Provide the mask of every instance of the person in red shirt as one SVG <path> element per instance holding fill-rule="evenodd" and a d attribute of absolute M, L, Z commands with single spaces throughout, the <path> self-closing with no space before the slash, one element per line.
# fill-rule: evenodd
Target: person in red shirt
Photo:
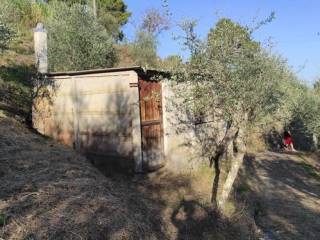
<path fill-rule="evenodd" d="M 284 131 L 284 144 L 286 148 L 292 151 L 296 151 L 293 145 L 293 142 L 292 137 L 290 131 Z"/>

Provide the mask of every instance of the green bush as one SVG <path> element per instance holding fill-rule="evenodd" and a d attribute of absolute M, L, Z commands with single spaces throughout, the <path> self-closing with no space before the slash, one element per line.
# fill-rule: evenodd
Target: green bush
<path fill-rule="evenodd" d="M 29 30 L 35 26 L 37 22 L 43 21 L 47 13 L 47 5 L 42 3 L 33 3 L 29 0 L 0 0 L 1 9 L 0 10 L 0 18 L 7 23 L 13 26 L 22 31 Z"/>
<path fill-rule="evenodd" d="M 135 60 L 135 64 L 141 66 L 148 68 L 153 68 L 157 67 L 158 60 L 157 51 L 157 43 L 155 37 L 143 31 L 138 31 L 136 34 L 136 38 L 132 45 L 131 46 L 131 54 Z"/>
<path fill-rule="evenodd" d="M 12 39 L 14 35 L 14 33 L 6 24 L 1 22 L 1 19 L 0 22 L 0 53 L 1 53 L 8 48 L 9 44 Z"/>
<path fill-rule="evenodd" d="M 0 216 L 0 226 L 6 225 L 5 224 L 6 220 L 6 216 L 5 215 L 1 213 Z"/>
<path fill-rule="evenodd" d="M 117 61 L 117 54 L 113 44 L 113 40 L 104 27 L 97 22 L 92 13 L 85 5 L 75 4 L 69 7 L 67 4 L 59 2 L 54 2 L 49 5 L 49 14 L 46 23 L 48 31 L 48 45 L 49 65 L 50 71 L 58 71 L 81 70 L 87 69 L 112 67 Z"/>

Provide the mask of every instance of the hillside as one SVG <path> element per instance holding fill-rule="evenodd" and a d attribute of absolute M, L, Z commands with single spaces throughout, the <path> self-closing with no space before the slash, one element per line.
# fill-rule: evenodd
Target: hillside
<path fill-rule="evenodd" d="M 238 219 L 232 220 L 226 217 L 219 217 L 213 213 L 208 204 L 210 186 L 210 182 L 202 180 L 192 182 L 191 176 L 174 176 L 163 172 L 147 176 L 137 176 L 119 175 L 105 176 L 93 166 L 84 158 L 78 155 L 71 149 L 67 148 L 33 132 L 17 121 L 7 117 L 1 116 L 0 121 L 0 221 L 1 228 L 0 238 L 9 239 L 187 239 L 208 239 L 213 236 L 217 239 L 245 239 L 252 234 L 250 229 Z"/>
<path fill-rule="evenodd" d="M 34 58 L 32 31 L 28 31 L 23 35 L 15 38 L 9 49 L 2 54 L 0 60 L 0 113 L 4 112 L 8 115 L 15 117 L 22 121 L 27 121 L 30 115 L 32 100 L 32 79 L 35 75 Z"/>
<path fill-rule="evenodd" d="M 145 213 L 150 210 L 141 202 L 137 202 L 137 196 L 129 190 L 123 182 L 108 180 L 83 158 L 66 148 L 31 132 L 15 121 L 1 117 L 0 122 L 0 176 L 1 180 L 0 207 L 2 229 L 0 236 L 5 239 L 79 239 L 79 235 L 83 239 L 137 239 L 141 236 L 146 239 L 158 239 L 162 238 L 160 230 L 156 233 L 159 221 L 154 217 L 158 214 Z"/>
<path fill-rule="evenodd" d="M 1 228 L 0 237 L 6 239 L 259 239 L 318 239 L 320 232 L 320 225 L 319 221 L 320 173 L 316 168 L 318 163 L 317 157 L 300 154 L 276 153 L 268 152 L 246 158 L 245 164 L 237 181 L 237 186 L 232 199 L 227 205 L 224 216 L 219 216 L 210 209 L 210 170 L 202 169 L 199 175 L 175 175 L 163 172 L 142 176 L 132 176 L 117 174 L 105 176 L 88 161 L 71 150 L 30 130 L 15 120 L 2 116 L 0 120 L 0 221 Z"/>

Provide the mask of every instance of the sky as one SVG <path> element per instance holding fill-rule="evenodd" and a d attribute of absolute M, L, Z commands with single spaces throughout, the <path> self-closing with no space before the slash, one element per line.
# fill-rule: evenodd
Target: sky
<path fill-rule="evenodd" d="M 311 85 L 320 74 L 320 0 L 210 0 L 168 0 L 169 8 L 172 15 L 171 20 L 172 24 L 170 30 L 160 35 L 158 52 L 161 57 L 165 57 L 174 54 L 179 54 L 185 57 L 187 53 L 182 49 L 181 44 L 173 38 L 182 34 L 177 24 L 186 19 L 194 19 L 198 21 L 198 25 L 196 31 L 200 37 L 205 38 L 210 29 L 215 25 L 219 18 L 226 17 L 231 19 L 243 25 L 254 26 L 258 22 L 266 18 L 274 11 L 276 18 L 270 23 L 257 30 L 253 35 L 254 39 L 266 43 L 270 37 L 274 45 L 273 51 L 288 60 L 288 64 L 299 77 L 303 81 Z M 154 8 L 162 9 L 163 0 L 124 0 L 132 14 L 128 24 L 123 29 L 128 39 L 131 41 L 144 13 L 147 9 Z"/>

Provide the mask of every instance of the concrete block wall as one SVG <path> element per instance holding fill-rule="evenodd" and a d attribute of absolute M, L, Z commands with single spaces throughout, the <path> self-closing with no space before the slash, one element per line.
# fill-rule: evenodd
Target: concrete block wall
<path fill-rule="evenodd" d="M 136 71 L 124 71 L 120 72 L 94 73 L 71 76 L 57 76 L 52 79 L 55 85 L 55 91 L 50 92 L 50 99 L 35 99 L 36 108 L 34 108 L 33 117 L 34 127 L 41 133 L 52 137 L 70 146 L 74 147 L 81 152 L 103 156 L 104 158 L 117 159 L 130 167 L 135 167 L 137 171 L 142 163 L 141 154 L 141 136 L 140 121 L 139 98 L 139 92 L 137 87 L 131 88 L 129 83 L 138 83 L 138 77 Z M 46 125 L 51 125 L 50 129 L 45 128 Z"/>

